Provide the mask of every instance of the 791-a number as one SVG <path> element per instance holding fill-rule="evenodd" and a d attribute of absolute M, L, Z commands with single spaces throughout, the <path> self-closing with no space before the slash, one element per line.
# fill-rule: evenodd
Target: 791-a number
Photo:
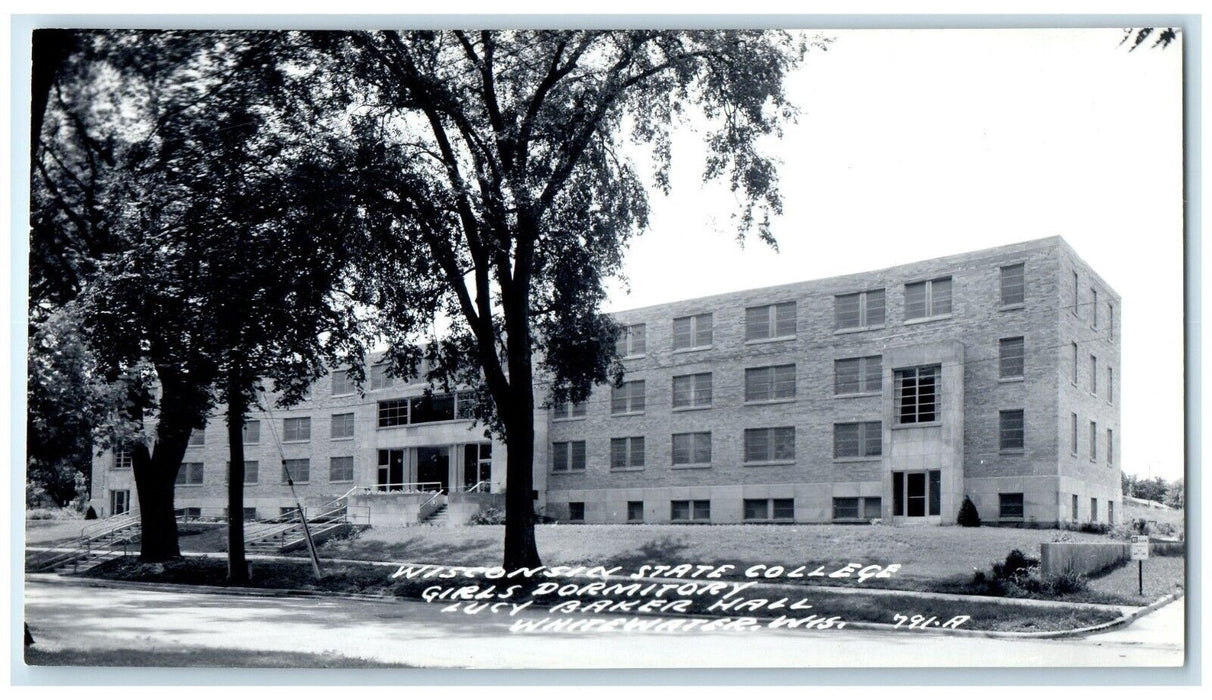
<path fill-rule="evenodd" d="M 927 617 L 923 615 L 916 615 L 910 616 L 898 614 L 893 614 L 894 628 L 919 629 L 935 628 L 940 629 L 955 629 L 970 620 L 970 616 L 955 616 L 942 623 L 937 616 Z"/>

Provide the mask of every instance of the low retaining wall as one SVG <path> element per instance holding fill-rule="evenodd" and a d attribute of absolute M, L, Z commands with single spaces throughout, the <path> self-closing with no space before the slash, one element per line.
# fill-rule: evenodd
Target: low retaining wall
<path fill-rule="evenodd" d="M 1043 578 L 1069 572 L 1084 574 L 1089 574 L 1130 558 L 1130 545 L 1126 543 L 1084 543 L 1062 542 L 1060 543 L 1041 543 L 1040 569 Z M 1184 551 L 1184 542 L 1164 542 L 1150 541 L 1150 555 L 1182 555 Z"/>

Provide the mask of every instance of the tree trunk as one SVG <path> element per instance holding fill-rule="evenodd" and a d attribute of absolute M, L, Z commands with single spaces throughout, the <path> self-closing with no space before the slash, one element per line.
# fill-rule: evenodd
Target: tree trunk
<path fill-rule="evenodd" d="M 244 540 L 243 511 L 244 507 L 243 488 L 245 476 L 243 438 L 243 431 L 246 409 L 242 398 L 243 393 L 237 383 L 236 374 L 233 370 L 228 386 L 227 422 L 229 447 L 228 491 L 228 583 L 232 585 L 248 584 L 249 580 L 248 566 L 245 555 Z"/>
<path fill-rule="evenodd" d="M 168 561 L 180 557 L 174 505 L 174 493 L 175 483 L 188 438 L 188 433 L 176 440 L 179 445 L 169 445 L 161 438 L 149 455 L 146 446 L 136 450 L 133 468 L 140 509 L 141 539 L 140 560 L 151 563 Z"/>
<path fill-rule="evenodd" d="M 508 571 L 523 567 L 536 567 L 542 565 L 537 549 L 534 530 L 533 479 L 534 435 L 532 406 L 510 406 L 511 419 L 507 425 L 506 443 L 507 453 L 506 478 L 506 511 L 503 567 Z M 529 381 L 524 386 L 529 389 Z"/>

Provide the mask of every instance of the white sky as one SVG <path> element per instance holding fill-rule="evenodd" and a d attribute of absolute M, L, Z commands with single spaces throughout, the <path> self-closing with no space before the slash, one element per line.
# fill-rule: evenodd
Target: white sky
<path fill-rule="evenodd" d="M 617 310 L 735 290 L 834 276 L 1059 234 L 1122 296 L 1121 464 L 1125 472 L 1176 478 L 1183 474 L 1181 45 L 1128 52 L 1119 30 L 1030 30 L 829 31 L 836 40 L 827 52 L 813 52 L 789 83 L 789 94 L 802 113 L 779 145 L 785 214 L 773 227 L 782 252 L 776 253 L 754 238 L 742 249 L 736 244 L 729 219 L 735 201 L 723 186 L 701 186 L 701 148 L 691 132 L 675 144 L 672 195 L 653 194 L 650 232 L 633 242 L 625 264 L 631 292 L 615 284 L 609 308 Z"/>

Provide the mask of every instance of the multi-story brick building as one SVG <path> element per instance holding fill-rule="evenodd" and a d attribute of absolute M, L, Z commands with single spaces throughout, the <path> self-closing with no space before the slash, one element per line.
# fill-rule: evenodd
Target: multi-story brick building
<path fill-rule="evenodd" d="M 626 371 L 622 387 L 601 387 L 583 404 L 536 411 L 536 507 L 561 520 L 592 522 L 861 522 L 876 518 L 901 522 L 954 523 L 964 496 L 971 497 L 985 523 L 1114 522 L 1119 501 L 1119 297 L 1058 237 L 850 275 L 676 302 L 615 314 L 628 331 L 619 345 Z M 248 440 L 258 480 L 248 485 L 248 505 L 262 517 L 290 504 L 278 473 L 281 459 L 310 475 L 302 489 L 314 498 L 339 494 L 355 484 L 390 494 L 397 484 L 429 483 L 455 494 L 484 481 L 493 493 L 503 490 L 504 447 L 459 416 L 459 396 L 425 400 L 421 384 L 394 384 L 376 367 L 363 397 L 337 372 L 302 406 L 258 417 L 261 434 Z M 207 432 L 213 443 L 191 447 L 176 501 L 205 515 L 221 515 L 226 448 L 221 424 Z M 129 471 L 110 454 L 95 463 L 94 492 L 108 513 L 129 502 Z M 281 432 L 280 440 L 267 440 L 267 424 Z"/>

